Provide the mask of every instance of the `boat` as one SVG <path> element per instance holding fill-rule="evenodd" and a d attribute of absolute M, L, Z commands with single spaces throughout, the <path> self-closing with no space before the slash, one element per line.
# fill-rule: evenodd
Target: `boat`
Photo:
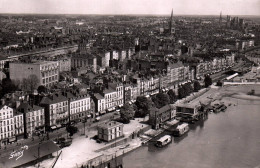
<path fill-rule="evenodd" d="M 177 128 L 173 131 L 173 135 L 176 136 L 181 136 L 189 131 L 189 125 L 187 123 L 183 123 L 183 124 L 177 126 Z"/>
<path fill-rule="evenodd" d="M 167 145 L 172 142 L 172 137 L 170 135 L 166 135 L 157 140 L 155 146 L 159 147 L 163 147 Z"/>

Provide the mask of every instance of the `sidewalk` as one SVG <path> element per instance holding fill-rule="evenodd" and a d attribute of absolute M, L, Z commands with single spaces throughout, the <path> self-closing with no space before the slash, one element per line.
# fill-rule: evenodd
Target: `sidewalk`
<path fill-rule="evenodd" d="M 5 156 L 6 154 L 10 155 L 9 154 L 22 145 L 28 145 L 28 146 L 37 144 L 42 141 L 47 140 L 47 134 L 43 134 L 43 136 L 33 136 L 33 141 L 31 137 L 27 139 L 23 139 L 19 140 L 15 143 L 4 145 L 3 144 L 0 150 L 0 157 Z M 95 122 L 85 123 L 85 131 L 90 130 L 103 123 L 109 120 L 110 120 L 111 116 L 115 115 L 113 113 L 109 113 L 107 114 L 102 116 L 102 117 L 101 121 L 97 122 Z M 57 130 L 52 131 L 54 132 L 49 132 L 49 139 L 53 139 L 52 140 L 59 137 L 67 137 L 67 133 L 68 134 L 65 127 L 64 127 Z M 82 130 L 84 129 L 84 124 L 80 122 L 76 124 L 76 126 L 81 134 Z"/>
<path fill-rule="evenodd" d="M 112 152 L 112 156 L 116 151 L 118 156 L 119 152 L 117 151 L 122 151 L 121 153 L 129 151 L 141 145 L 142 143 L 141 139 L 134 136 L 132 140 L 132 134 L 137 131 L 138 131 L 142 128 L 148 127 L 148 125 L 141 123 L 142 119 L 131 120 L 130 124 L 125 124 L 124 127 L 125 137 L 117 140 L 113 142 L 107 142 L 98 143 L 94 140 L 90 138 L 97 135 L 97 130 L 88 130 L 87 133 L 88 137 L 84 136 L 80 136 L 81 132 L 77 133 L 74 137 L 71 146 L 63 148 L 61 156 L 57 161 L 55 168 L 74 167 L 79 167 L 82 165 L 87 165 L 91 163 L 89 161 L 93 162 L 100 163 L 99 160 L 105 161 L 105 160 L 110 158 Z M 49 167 L 53 163 L 55 158 L 45 160 L 40 163 L 41 167 Z"/>

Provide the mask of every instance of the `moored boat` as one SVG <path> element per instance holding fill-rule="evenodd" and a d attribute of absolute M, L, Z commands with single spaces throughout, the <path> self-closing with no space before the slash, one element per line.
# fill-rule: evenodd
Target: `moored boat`
<path fill-rule="evenodd" d="M 176 136 L 181 136 L 189 131 L 189 125 L 187 123 L 183 123 L 183 124 L 177 126 L 177 128 L 173 131 L 173 135 Z"/>
<path fill-rule="evenodd" d="M 163 147 L 167 145 L 172 142 L 172 137 L 170 135 L 166 135 L 157 140 L 155 146 L 159 147 Z"/>

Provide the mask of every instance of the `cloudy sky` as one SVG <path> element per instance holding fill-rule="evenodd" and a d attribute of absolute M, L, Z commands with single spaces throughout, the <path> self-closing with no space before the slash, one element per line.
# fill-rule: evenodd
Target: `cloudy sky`
<path fill-rule="evenodd" d="M 222 11 L 223 15 L 260 15 L 260 0 L 0 0 L 0 13 L 36 13 L 59 14 L 170 14 L 172 7 L 175 14 L 195 14 L 218 15 Z"/>

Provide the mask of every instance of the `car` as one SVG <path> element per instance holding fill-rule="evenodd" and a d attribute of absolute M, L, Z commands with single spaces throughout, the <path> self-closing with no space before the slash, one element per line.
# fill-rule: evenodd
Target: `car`
<path fill-rule="evenodd" d="M 100 120 L 101 118 L 100 117 L 96 117 L 94 121 L 95 122 L 101 121 Z"/>
<path fill-rule="evenodd" d="M 96 139 L 97 144 L 98 143 L 102 143 L 103 142 L 99 139 Z"/>
<path fill-rule="evenodd" d="M 60 144 L 66 140 L 65 138 L 61 137 L 59 138 L 57 138 L 52 141 L 56 144 Z"/>

